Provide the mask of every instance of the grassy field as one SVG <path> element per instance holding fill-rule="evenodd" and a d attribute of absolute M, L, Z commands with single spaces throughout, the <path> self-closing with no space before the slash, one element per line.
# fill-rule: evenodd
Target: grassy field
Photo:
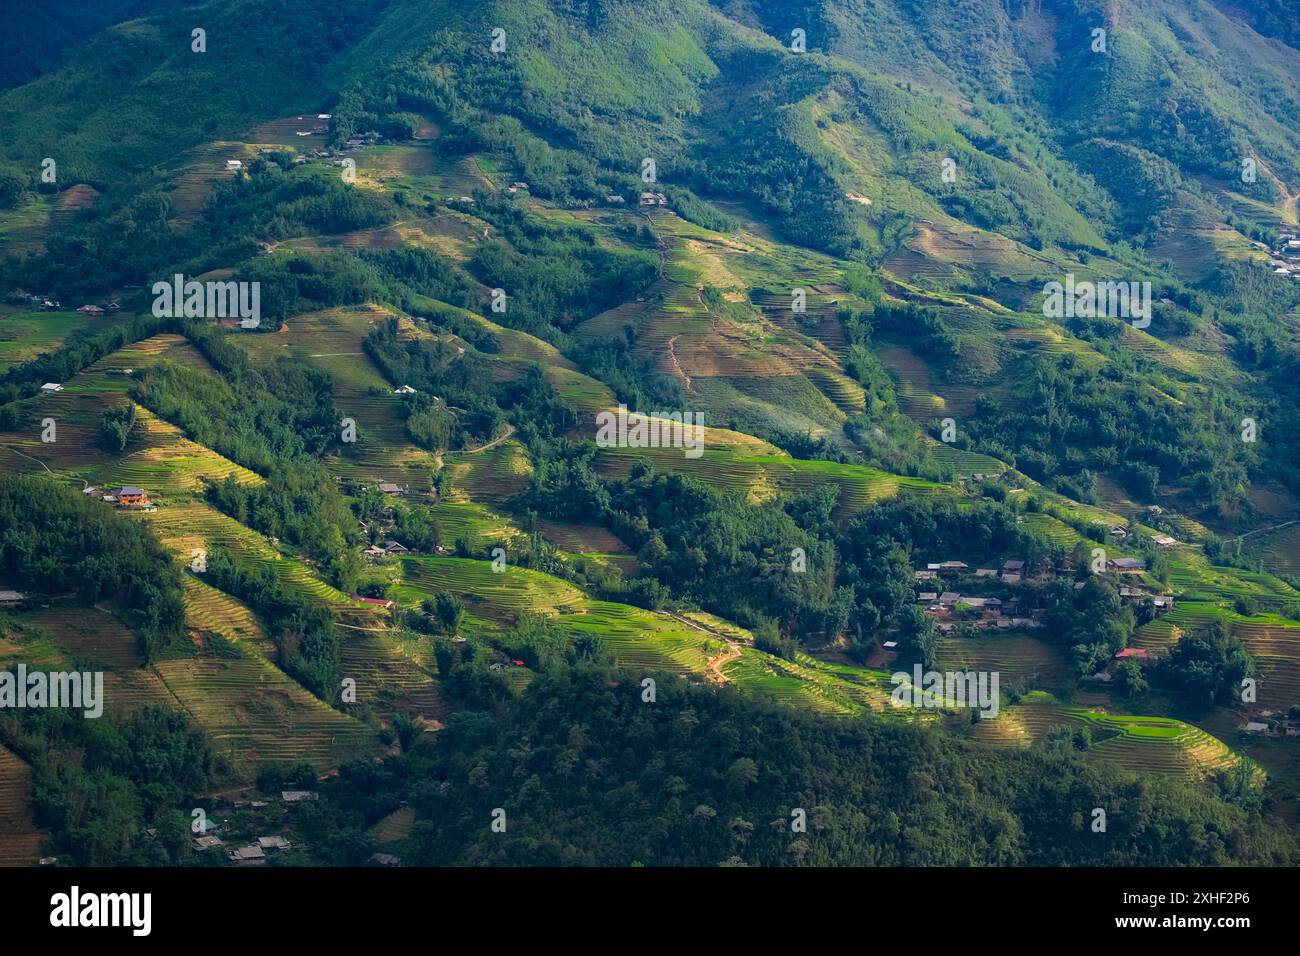
<path fill-rule="evenodd" d="M 0 306 L 0 372 L 59 348 L 72 332 L 79 330 L 98 331 L 120 324 L 124 321 L 124 314 L 109 315 L 98 317 L 82 315 L 70 309 L 63 311 L 31 311 L 11 306 Z"/>

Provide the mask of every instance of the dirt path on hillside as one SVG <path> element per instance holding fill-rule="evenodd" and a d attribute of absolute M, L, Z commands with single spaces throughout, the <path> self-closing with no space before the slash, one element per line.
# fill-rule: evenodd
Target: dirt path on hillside
<path fill-rule="evenodd" d="M 725 664 L 740 657 L 741 653 L 741 644 L 728 644 L 728 650 L 722 654 L 709 660 L 708 665 L 714 680 L 718 683 L 727 683 L 728 679 L 723 673 L 722 668 Z"/>
<path fill-rule="evenodd" d="M 671 618 L 691 628 L 708 634 L 713 637 L 726 643 L 727 648 L 724 652 L 709 659 L 708 665 L 712 678 L 718 683 L 727 683 L 728 681 L 722 670 L 725 664 L 740 657 L 742 649 L 745 645 L 715 628 L 672 611 L 663 611 Z"/>
<path fill-rule="evenodd" d="M 0 446 L 5 448 L 18 456 L 41 465 L 44 470 L 53 477 L 57 477 L 42 460 L 33 457 L 19 451 L 10 445 L 5 444 Z"/>
<path fill-rule="evenodd" d="M 516 432 L 515 426 L 511 425 L 507 425 L 506 430 L 503 434 L 492 440 L 478 447 L 463 449 L 467 453 L 476 453 L 490 450 L 513 436 Z"/>
<path fill-rule="evenodd" d="M 677 376 L 683 381 L 688 392 L 694 392 L 691 379 L 685 372 L 680 363 L 675 353 L 675 343 L 679 336 L 674 334 L 667 342 L 668 356 L 672 367 Z"/>

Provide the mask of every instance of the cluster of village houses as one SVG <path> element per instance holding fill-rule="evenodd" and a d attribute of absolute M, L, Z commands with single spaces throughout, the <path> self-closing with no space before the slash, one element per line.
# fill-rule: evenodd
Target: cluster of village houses
<path fill-rule="evenodd" d="M 913 571 L 918 590 L 917 601 L 935 621 L 941 631 L 948 632 L 963 626 L 978 629 L 1037 629 L 1043 626 L 1044 613 L 1030 593 L 1013 595 L 1005 599 L 962 592 L 950 587 L 942 589 L 958 579 L 971 579 L 976 590 L 989 590 L 979 585 L 997 582 L 1005 586 L 1016 586 L 1026 582 L 1026 564 L 1024 560 L 1012 559 L 1004 562 L 1001 568 L 972 568 L 964 562 L 956 560 L 928 563 L 925 569 Z M 1134 603 L 1150 600 L 1159 614 L 1172 609 L 1174 602 L 1172 595 L 1152 593 L 1140 586 L 1120 584 L 1118 591 L 1123 602 Z M 1122 557 L 1107 560 L 1106 572 L 1117 576 L 1140 575 L 1145 571 L 1145 563 L 1139 559 Z M 1032 580 L 1044 584 L 1051 579 L 1051 570 L 1045 570 Z M 1145 652 L 1135 649 L 1124 649 L 1119 656 L 1145 656 Z M 1076 582 L 1075 587 L 1081 588 L 1084 582 Z M 919 589 L 931 585 L 935 590 Z"/>
<path fill-rule="evenodd" d="M 234 864 L 244 866 L 264 865 L 269 856 L 289 850 L 295 845 L 283 835 L 258 836 L 253 842 L 226 851 L 227 858 Z M 205 820 L 198 824 L 195 832 L 200 834 L 191 841 L 192 849 L 200 853 L 225 847 L 225 842 L 216 834 L 229 828 L 229 820 Z M 313 791 L 291 790 L 280 793 L 282 802 L 289 805 L 319 800 L 319 794 Z M 400 858 L 386 853 L 374 853 L 370 858 L 371 862 L 384 866 L 401 866 Z M 235 807 L 262 810 L 268 807 L 268 801 L 255 800 L 251 801 L 236 801 Z M 156 828 L 145 831 L 151 838 L 156 836 Z"/>
<path fill-rule="evenodd" d="M 46 311 L 61 311 L 63 307 L 62 303 L 57 300 L 45 295 L 28 293 L 19 289 L 6 295 L 4 300 L 8 303 Z M 100 316 L 121 311 L 122 306 L 118 300 L 111 300 L 104 305 L 84 304 L 77 308 L 75 312 L 89 316 Z"/>
<path fill-rule="evenodd" d="M 1279 247 L 1270 251 L 1265 244 L 1257 242 L 1253 245 L 1270 252 L 1271 257 L 1270 261 L 1274 274 L 1300 279 L 1300 236 L 1290 233 L 1279 235 Z"/>

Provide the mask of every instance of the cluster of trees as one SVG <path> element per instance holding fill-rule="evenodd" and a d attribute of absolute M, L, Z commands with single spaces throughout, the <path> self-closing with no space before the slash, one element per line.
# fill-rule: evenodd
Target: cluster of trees
<path fill-rule="evenodd" d="M 146 525 L 129 519 L 74 489 L 47 478 L 0 475 L 0 575 L 17 585 L 50 595 L 76 594 L 85 603 L 115 599 L 129 611 L 146 660 L 180 634 L 184 616 L 181 575 L 174 562 Z"/>
<path fill-rule="evenodd" d="M 171 362 L 160 362 L 136 373 L 131 396 L 161 417 L 183 429 L 187 437 L 263 475 L 269 474 L 282 464 L 321 453 L 335 441 L 342 416 L 334 405 L 330 376 L 292 359 L 284 358 L 259 368 L 222 369 L 226 374 L 220 378 Z"/>
<path fill-rule="evenodd" d="M 101 416 L 99 427 L 100 444 L 110 453 L 119 454 L 124 451 L 128 443 L 137 418 L 136 407 L 133 403 L 128 402 L 105 411 Z"/>
<path fill-rule="evenodd" d="M 878 504 L 853 521 L 840 536 L 837 545 L 840 562 L 838 580 L 852 590 L 853 619 L 860 644 L 883 625 L 896 624 L 900 629 L 900 646 L 909 656 L 933 664 L 938 638 L 930 618 L 917 614 L 913 602 L 913 566 L 933 560 L 963 560 L 972 565 L 1013 553 L 1033 564 L 1048 558 L 1052 550 L 1041 539 L 1021 529 L 1012 510 L 1000 504 L 965 506 L 954 502 L 902 499 Z"/>
<path fill-rule="evenodd" d="M 1174 691 L 1180 700 L 1195 709 L 1207 709 L 1215 705 L 1230 706 L 1240 703 L 1243 679 L 1255 672 L 1255 663 L 1241 639 L 1233 635 L 1226 621 L 1216 618 L 1205 632 L 1185 634 L 1160 660 L 1153 673 L 1154 681 Z"/>
<path fill-rule="evenodd" d="M 657 277 L 658 260 L 651 252 L 611 250 L 599 244 L 595 232 L 584 226 L 551 224 L 510 204 L 481 195 L 474 212 L 495 226 L 494 240 L 479 245 L 467 268 L 473 276 L 490 288 L 504 289 L 507 295 L 505 312 L 490 316 L 501 323 L 553 342 L 562 342 L 571 326 L 635 296 Z"/>
<path fill-rule="evenodd" d="M 180 865 L 192 860 L 189 808 L 229 771 L 202 733 L 191 727 L 182 713 L 159 705 L 134 710 L 126 719 L 85 720 L 78 712 L 55 708 L 9 712 L 0 722 L 0 740 L 33 765 L 33 809 L 37 824 L 49 831 L 51 848 L 63 861 L 79 866 Z M 157 828 L 156 838 L 146 837 L 145 828 Z"/>
<path fill-rule="evenodd" d="M 584 664 L 540 674 L 521 697 L 452 715 L 434 747 L 419 743 L 399 759 L 345 766 L 337 780 L 323 784 L 320 810 L 344 827 L 361 830 L 406 801 L 418 819 L 400 853 L 418 865 L 1067 865 L 1123 866 L 1294 863 L 1298 848 L 1284 827 L 1193 785 L 1167 779 L 1142 780 L 1084 764 L 1074 747 L 1038 748 L 1025 752 L 981 749 L 938 731 L 867 718 L 824 718 L 763 702 L 730 689 L 692 688 L 679 679 L 660 675 L 655 704 L 643 704 L 641 683 L 625 673 Z M 1104 841 L 1090 831 L 1087 808 L 1107 806 L 1110 825 Z M 507 813 L 505 836 L 488 826 L 497 806 Z"/>
<path fill-rule="evenodd" d="M 1242 419 L 1252 414 L 1240 396 L 1225 388 L 1206 393 L 1190 389 L 1181 390 L 1175 403 L 1151 388 L 1145 380 L 1106 365 L 1099 369 L 1080 368 L 1066 355 L 1053 367 L 1042 367 L 1007 400 L 977 399 L 975 415 L 964 424 L 975 448 L 997 455 L 1037 480 L 1085 502 L 1094 498 L 1095 475 L 1114 470 L 1137 494 L 1151 489 L 1157 481 L 1184 484 L 1195 500 L 1205 505 L 1238 501 L 1244 493 L 1248 471 L 1259 461 L 1256 446 L 1242 441 Z"/>
<path fill-rule="evenodd" d="M 950 361 L 959 357 L 961 342 L 959 337 L 944 321 L 936 308 L 929 306 L 918 306 L 912 303 L 877 305 L 871 316 L 871 327 L 875 330 L 903 337 L 920 353 L 938 361 Z"/>
<path fill-rule="evenodd" d="M 601 521 L 636 550 L 644 576 L 623 584 L 622 598 L 655 609 L 676 597 L 753 628 L 763 649 L 790 657 L 802 637 L 856 635 L 858 651 L 866 651 L 880 626 L 901 626 L 906 650 L 930 662 L 938 640 L 929 624 L 905 613 L 912 603 L 914 563 L 939 555 L 977 561 L 1012 553 L 1037 562 L 1051 555 L 1051 547 L 1016 524 L 1014 511 L 999 503 L 968 507 L 940 500 L 908 499 L 879 503 L 841 531 L 830 518 L 838 496 L 831 488 L 756 505 L 683 476 L 655 474 L 646 463 L 637 463 L 626 480 L 606 482 L 592 470 L 593 449 L 556 443 L 537 463 L 525 504 L 559 520 Z"/>
<path fill-rule="evenodd" d="M 242 524 L 301 550 L 333 585 L 344 591 L 354 591 L 360 570 L 360 559 L 356 552 L 358 536 L 353 512 L 324 468 L 313 462 L 306 462 L 277 470 L 262 485 L 240 484 L 234 477 L 209 485 L 205 493 L 207 501 Z"/>
<path fill-rule="evenodd" d="M 1071 661 L 1078 676 L 1090 675 L 1106 664 L 1117 652 L 1125 647 L 1137 623 L 1133 609 L 1123 603 L 1115 587 L 1107 580 L 1097 575 L 1088 575 L 1082 588 L 1076 590 L 1072 581 L 1063 577 L 1054 582 L 1047 593 L 1045 621 L 1047 635 L 1070 649 Z"/>

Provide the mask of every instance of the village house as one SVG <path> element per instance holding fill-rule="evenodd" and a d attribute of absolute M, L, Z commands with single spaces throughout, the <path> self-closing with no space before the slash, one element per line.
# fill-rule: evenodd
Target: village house
<path fill-rule="evenodd" d="M 952 607 L 961 600 L 961 596 L 958 592 L 944 591 L 939 598 L 939 603 L 941 607 L 948 608 Z"/>
<path fill-rule="evenodd" d="M 395 389 L 394 390 L 394 394 L 405 395 L 416 394 L 417 390 L 409 385 L 402 385 Z"/>
<path fill-rule="evenodd" d="M 401 861 L 399 857 L 391 854 L 376 852 L 371 855 L 370 860 L 381 866 L 393 867 L 397 867 L 401 865 Z"/>
<path fill-rule="evenodd" d="M 974 575 L 978 578 L 996 577 L 998 572 L 994 569 L 977 569 Z"/>
<path fill-rule="evenodd" d="M 1145 570 L 1144 562 L 1139 559 L 1131 558 L 1117 558 L 1108 560 L 1106 566 L 1109 571 L 1122 574 L 1139 574 Z"/>
<path fill-rule="evenodd" d="M 41 386 L 40 392 L 45 393 L 51 393 L 58 392 L 63 390 L 63 385 L 56 383 L 46 383 Z"/>
<path fill-rule="evenodd" d="M 914 579 L 918 581 L 929 580 L 933 580 L 937 579 L 937 572 L 932 570 L 919 570 L 914 572 Z"/>
<path fill-rule="evenodd" d="M 242 161 L 234 159 L 230 159 L 225 161 L 225 168 L 228 170 L 236 170 L 241 169 L 243 165 Z"/>
<path fill-rule="evenodd" d="M 622 195 L 610 194 L 605 197 L 606 203 L 613 205 L 620 205 L 625 204 L 625 199 Z"/>
<path fill-rule="evenodd" d="M 1153 542 L 1161 549 L 1171 549 L 1179 543 L 1173 538 L 1167 535 L 1159 534 L 1152 537 Z"/>
<path fill-rule="evenodd" d="M 143 489 L 131 486 L 125 486 L 114 492 L 112 496 L 119 507 L 144 508 L 151 507 L 152 503 L 147 492 Z"/>
<path fill-rule="evenodd" d="M 259 846 L 249 845 L 229 852 L 229 859 L 233 862 L 240 865 L 254 865 L 265 864 L 265 853 Z"/>
<path fill-rule="evenodd" d="M 290 842 L 282 836 L 276 835 L 277 836 L 261 837 L 257 837 L 257 844 L 263 850 L 288 850 L 291 846 Z"/>
<path fill-rule="evenodd" d="M 664 193 L 644 192 L 640 194 L 640 205 L 644 207 L 652 207 L 657 206 L 662 207 L 667 205 L 667 199 Z"/>
<path fill-rule="evenodd" d="M 1009 572 L 1004 571 L 1001 576 L 1001 582 L 1008 584 L 1017 584 L 1021 582 L 1021 574 L 1017 573 Z"/>
<path fill-rule="evenodd" d="M 101 316 L 105 314 L 105 310 L 101 307 L 96 305 L 88 304 L 80 307 L 76 310 L 78 313 L 88 315 Z"/>
<path fill-rule="evenodd" d="M 393 540 L 388 540 L 381 543 L 385 554 L 409 554 L 410 550 L 398 542 Z"/>
<path fill-rule="evenodd" d="M 1004 573 L 1009 573 L 1023 575 L 1025 566 L 1024 560 L 1013 560 L 1004 561 L 1003 570 Z"/>
<path fill-rule="evenodd" d="M 927 605 L 932 605 L 938 600 L 938 596 L 937 592 L 921 592 L 917 598 L 917 603 Z"/>
<path fill-rule="evenodd" d="M 14 590 L 0 590 L 0 607 L 15 607 L 21 604 L 26 600 L 26 596 L 21 592 Z"/>
<path fill-rule="evenodd" d="M 1128 537 L 1128 530 L 1122 526 L 1117 525 L 1112 527 L 1108 530 L 1111 535 L 1122 539 Z"/>
<path fill-rule="evenodd" d="M 225 845 L 219 837 L 206 835 L 195 838 L 192 842 L 193 849 L 197 852 L 202 852 L 208 849 Z"/>
<path fill-rule="evenodd" d="M 282 791 L 282 800 L 286 803 L 292 803 L 308 801 L 314 801 L 319 799 L 319 794 L 313 791 L 295 790 Z"/>
<path fill-rule="evenodd" d="M 402 494 L 403 489 L 397 484 L 390 482 L 380 482 L 377 486 L 378 490 L 385 494 L 389 494 L 398 495 Z"/>
<path fill-rule="evenodd" d="M 1139 648 L 1129 647 L 1121 650 L 1115 654 L 1115 659 L 1120 660 L 1134 659 L 1142 661 L 1149 660 L 1151 657 L 1149 651 Z"/>

